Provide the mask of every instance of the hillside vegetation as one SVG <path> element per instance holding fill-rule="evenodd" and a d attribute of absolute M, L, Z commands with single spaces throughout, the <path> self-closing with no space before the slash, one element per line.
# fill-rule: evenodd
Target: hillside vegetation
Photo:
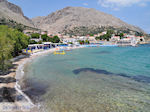
<path fill-rule="evenodd" d="M 32 27 L 27 26 L 20 23 L 17 23 L 16 21 L 3 18 L 0 18 L 0 25 L 6 25 L 10 27 L 18 30 L 22 32 L 24 30 L 35 30 L 35 31 L 39 30 L 39 29 Z"/>
<path fill-rule="evenodd" d="M 3 73 L 8 70 L 8 68 L 11 66 L 11 62 L 8 60 L 11 59 L 13 57 L 18 56 L 19 54 L 22 50 L 23 49 L 27 47 L 29 43 L 29 39 L 30 39 L 29 37 L 25 35 L 21 32 L 15 29 L 9 28 L 9 27 L 4 25 L 0 25 L 0 73 Z"/>
<path fill-rule="evenodd" d="M 66 36 L 66 34 L 73 35 L 81 36 L 92 35 L 104 32 L 104 31 L 111 30 L 115 32 L 116 33 L 120 33 L 135 34 L 137 36 L 141 36 L 145 34 L 143 32 L 139 32 L 125 28 L 120 28 L 122 27 L 118 28 L 112 27 L 111 26 L 107 27 L 99 27 L 93 26 L 89 27 L 81 26 L 79 27 L 74 27 L 73 29 L 69 30 L 64 30 L 63 32 Z"/>

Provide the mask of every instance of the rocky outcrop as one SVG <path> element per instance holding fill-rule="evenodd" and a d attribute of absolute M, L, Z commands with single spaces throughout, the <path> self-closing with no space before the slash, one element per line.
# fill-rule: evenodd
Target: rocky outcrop
<path fill-rule="evenodd" d="M 18 6 L 9 2 L 6 0 L 0 0 L 0 18 L 2 19 L 3 18 L 15 21 L 15 22 L 20 23 L 27 26 L 34 27 L 34 25 L 32 21 L 33 20 L 28 19 L 30 18 L 25 17 L 23 13 L 21 8 Z"/>

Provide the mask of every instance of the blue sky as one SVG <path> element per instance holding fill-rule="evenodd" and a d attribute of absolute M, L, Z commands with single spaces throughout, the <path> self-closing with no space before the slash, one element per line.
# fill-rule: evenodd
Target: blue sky
<path fill-rule="evenodd" d="M 150 33 L 150 0 L 7 0 L 21 7 L 26 17 L 32 18 L 38 16 L 45 16 L 55 11 L 63 8 L 67 6 L 78 6 L 83 7 L 94 8 L 101 11 L 112 15 L 119 18 L 124 21 L 130 24 L 132 24 L 141 28 L 145 31 L 145 32 Z"/>

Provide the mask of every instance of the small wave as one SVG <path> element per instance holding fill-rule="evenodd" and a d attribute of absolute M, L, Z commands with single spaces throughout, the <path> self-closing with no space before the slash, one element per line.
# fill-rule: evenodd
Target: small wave
<path fill-rule="evenodd" d="M 31 108 L 36 106 L 28 96 L 21 90 L 21 86 L 19 84 L 19 80 L 23 78 L 24 74 L 24 66 L 28 61 L 29 63 L 29 60 L 25 60 L 22 64 L 19 65 L 16 71 L 16 81 L 17 79 L 15 87 L 16 91 L 22 95 L 27 101 L 31 106 Z"/>

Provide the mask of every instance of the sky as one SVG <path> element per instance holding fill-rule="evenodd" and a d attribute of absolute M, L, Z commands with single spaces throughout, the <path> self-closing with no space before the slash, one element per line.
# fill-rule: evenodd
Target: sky
<path fill-rule="evenodd" d="M 100 11 L 110 14 L 130 24 L 137 26 L 141 28 L 146 32 L 150 34 L 150 0 L 7 0 L 21 7 L 24 13 L 24 15 L 30 18 L 33 18 L 39 16 L 46 16 L 51 13 L 64 8 L 68 6 L 81 7 L 93 8 Z"/>

